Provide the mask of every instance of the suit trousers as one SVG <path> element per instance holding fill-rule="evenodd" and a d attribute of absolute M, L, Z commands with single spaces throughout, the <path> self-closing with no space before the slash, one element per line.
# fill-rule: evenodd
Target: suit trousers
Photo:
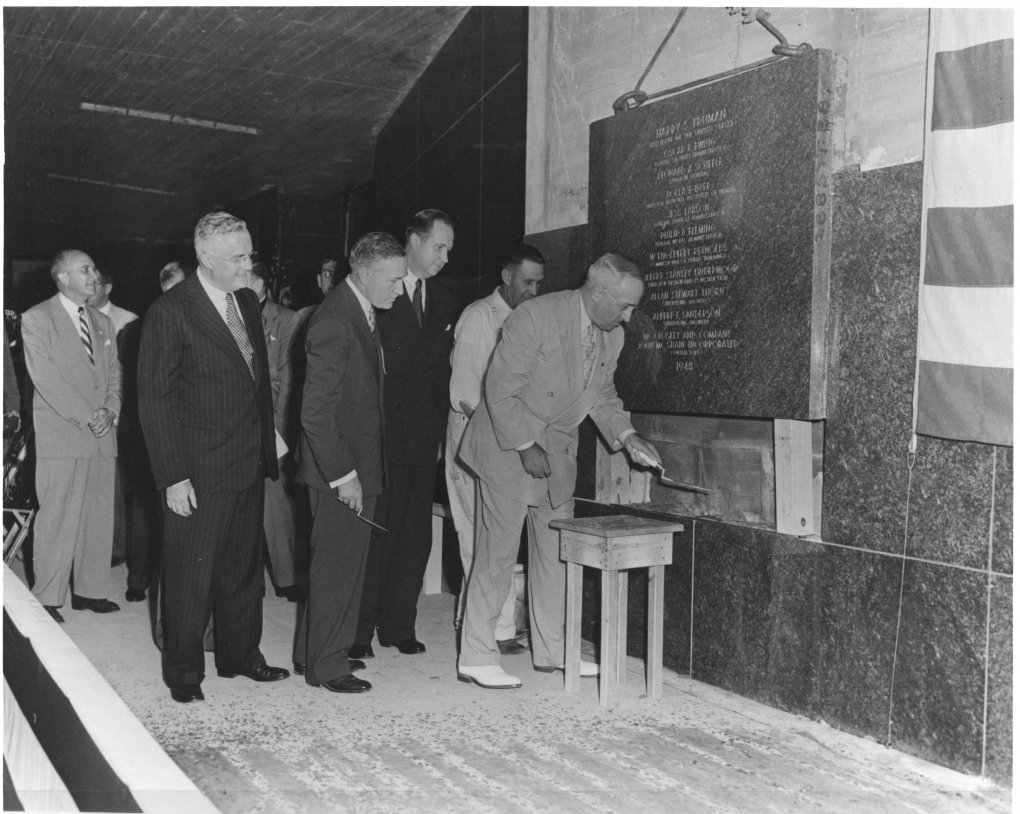
<path fill-rule="evenodd" d="M 462 465 L 458 458 L 459 447 L 469 418 L 464 414 L 450 410 L 445 451 L 445 473 L 450 510 L 459 541 L 459 547 L 464 573 L 464 580 L 458 597 L 455 624 L 459 626 L 462 619 L 466 600 L 466 587 L 474 558 L 476 523 L 476 507 L 481 503 L 477 499 L 478 483 L 474 475 Z M 515 617 L 517 591 L 512 579 L 510 590 L 502 607 L 495 632 L 497 640 L 506 640 L 517 636 Z"/>
<path fill-rule="evenodd" d="M 260 467 L 252 483 L 241 492 L 198 492 L 198 506 L 188 518 L 166 509 L 164 513 L 164 540 L 162 556 L 163 679 L 168 686 L 202 683 L 205 673 L 203 641 L 209 617 L 212 612 L 215 642 L 215 665 L 219 671 L 244 672 L 264 665 L 265 661 L 259 649 L 262 632 L 262 606 L 264 587 L 261 541 L 263 510 L 263 473 Z"/>
<path fill-rule="evenodd" d="M 62 459 L 38 458 L 36 465 L 36 489 L 39 507 L 34 526 L 33 566 L 35 580 L 32 591 L 42 605 L 62 606 L 66 600 L 69 581 L 73 572 L 75 594 L 89 598 L 106 598 L 110 591 L 109 581 L 114 519 L 114 487 L 116 458 L 95 455 L 84 459 Z"/>
<path fill-rule="evenodd" d="M 528 541 L 528 589 L 532 655 L 535 666 L 562 666 L 564 662 L 566 567 L 560 559 L 559 533 L 549 527 L 550 520 L 573 517 L 573 500 L 553 509 L 547 501 L 538 505 L 528 505 L 498 492 L 486 481 L 480 480 L 480 525 L 472 570 L 469 578 L 464 616 L 462 623 L 460 666 L 495 666 L 501 663 L 495 632 L 502 606 L 513 580 L 522 523 L 527 519 Z"/>
<path fill-rule="evenodd" d="M 285 487 L 282 460 L 280 468 L 281 474 L 277 480 L 265 479 L 264 529 L 266 546 L 273 581 L 277 587 L 285 587 L 295 585 L 294 555 L 295 537 L 294 514 L 290 498 Z"/>
<path fill-rule="evenodd" d="M 358 644 L 370 644 L 377 627 L 380 642 L 395 643 L 415 637 L 415 628 L 417 604 L 432 543 L 431 521 L 436 472 L 436 465 L 410 465 L 388 464 L 386 488 L 376 522 L 387 529 L 387 533 L 376 532 L 372 535 L 356 638 Z"/>
<path fill-rule="evenodd" d="M 326 493 L 310 487 L 309 492 L 314 517 L 311 538 L 311 559 L 309 571 L 309 588 L 305 612 L 299 616 L 294 649 L 294 662 L 306 664 L 306 683 L 315 684 L 351 674 L 347 652 L 355 639 L 372 527 L 357 517 L 356 513 L 338 500 L 335 492 Z M 364 498 L 362 514 L 370 519 L 374 516 L 377 499 L 372 496 Z"/>

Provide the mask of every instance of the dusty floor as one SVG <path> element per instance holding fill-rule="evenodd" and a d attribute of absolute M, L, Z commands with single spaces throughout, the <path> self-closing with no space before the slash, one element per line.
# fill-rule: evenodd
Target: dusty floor
<path fill-rule="evenodd" d="M 207 656 L 206 702 L 183 705 L 172 702 L 160 678 L 158 654 L 150 639 L 146 604 L 126 603 L 120 595 L 121 612 L 104 616 L 64 608 L 64 628 L 168 753 L 223 812 L 358 812 L 674 812 L 917 812 L 921 814 L 1011 811 L 1011 792 L 982 779 L 965 776 L 666 671 L 663 701 L 644 699 L 643 664 L 633 659 L 620 706 L 611 713 L 598 706 L 596 682 L 585 680 L 580 696 L 566 696 L 560 675 L 533 672 L 528 654 L 504 659 L 505 666 L 525 681 L 519 691 L 488 691 L 456 682 L 452 596 L 424 596 L 419 605 L 419 636 L 428 646 L 427 654 L 409 657 L 381 647 L 362 675 L 375 685 L 366 695 L 339 695 L 309 687 L 298 676 L 272 685 L 218 678 Z M 290 640 L 296 607 L 274 596 L 266 597 L 263 650 L 270 664 L 290 667 Z M 115 576 L 123 586 L 123 565 Z"/>

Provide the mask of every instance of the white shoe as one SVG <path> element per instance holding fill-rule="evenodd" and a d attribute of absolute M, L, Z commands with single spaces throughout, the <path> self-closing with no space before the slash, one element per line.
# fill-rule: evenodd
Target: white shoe
<path fill-rule="evenodd" d="M 483 688 L 490 689 L 516 689 L 522 686 L 521 680 L 515 676 L 508 674 L 499 666 L 464 666 L 458 668 L 458 680 L 467 683 L 473 683 Z"/>
<path fill-rule="evenodd" d="M 580 678 L 596 677 L 599 675 L 599 666 L 592 662 L 581 660 L 580 665 Z M 545 666 L 535 665 L 534 668 L 536 671 L 548 673 L 565 670 L 563 666 Z"/>

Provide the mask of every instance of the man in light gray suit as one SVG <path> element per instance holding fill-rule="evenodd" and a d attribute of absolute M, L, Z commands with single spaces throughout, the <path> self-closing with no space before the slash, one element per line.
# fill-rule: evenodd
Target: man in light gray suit
<path fill-rule="evenodd" d="M 594 262 L 581 289 L 540 296 L 521 304 L 507 317 L 485 379 L 484 398 L 471 417 L 460 450 L 461 459 L 480 477 L 481 515 L 473 566 L 468 583 L 457 678 L 490 689 L 520 688 L 520 679 L 503 671 L 494 630 L 512 578 L 522 522 L 528 519 L 528 572 L 532 654 L 536 671 L 563 670 L 566 571 L 559 557 L 558 533 L 548 527 L 550 520 L 572 516 L 579 425 L 589 414 L 612 449 L 625 448 L 632 461 L 655 465 L 661 460 L 653 445 L 636 434 L 612 381 L 624 339 L 622 326 L 640 301 L 644 288 L 640 269 L 623 255 L 608 253 Z M 597 676 L 597 665 L 582 661 L 581 676 Z"/>
<path fill-rule="evenodd" d="M 121 371 L 113 321 L 85 303 L 95 294 L 99 277 L 91 258 L 81 251 L 67 250 L 57 255 L 50 268 L 59 293 L 23 314 L 22 329 L 26 365 L 35 389 L 33 406 L 36 452 L 36 490 L 40 508 L 35 522 L 34 593 L 56 622 L 64 621 L 57 608 L 64 604 L 73 568 L 72 608 L 104 613 L 120 609 L 106 598 L 113 537 L 113 505 L 117 442 L 115 426 L 121 407 Z"/>

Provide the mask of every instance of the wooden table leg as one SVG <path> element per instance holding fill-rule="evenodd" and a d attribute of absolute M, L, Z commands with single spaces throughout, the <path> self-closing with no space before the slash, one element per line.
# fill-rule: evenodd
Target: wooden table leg
<path fill-rule="evenodd" d="M 599 697 L 601 706 L 611 709 L 615 706 L 617 692 L 619 617 L 618 571 L 603 570 L 601 584 L 602 601 L 601 606 L 601 651 L 599 685 Z"/>
<path fill-rule="evenodd" d="M 568 562 L 566 565 L 567 571 L 566 614 L 564 665 L 565 691 L 569 693 L 577 693 L 580 681 L 581 625 L 583 570 L 581 565 Z"/>
<path fill-rule="evenodd" d="M 627 662 L 627 627 L 629 571 L 622 570 L 617 573 L 617 625 L 618 629 L 616 663 L 617 667 L 617 688 L 621 688 L 626 685 Z"/>
<path fill-rule="evenodd" d="M 648 696 L 653 699 L 661 699 L 662 693 L 663 627 L 664 605 L 664 565 L 649 567 L 648 586 L 648 651 L 646 668 Z"/>

